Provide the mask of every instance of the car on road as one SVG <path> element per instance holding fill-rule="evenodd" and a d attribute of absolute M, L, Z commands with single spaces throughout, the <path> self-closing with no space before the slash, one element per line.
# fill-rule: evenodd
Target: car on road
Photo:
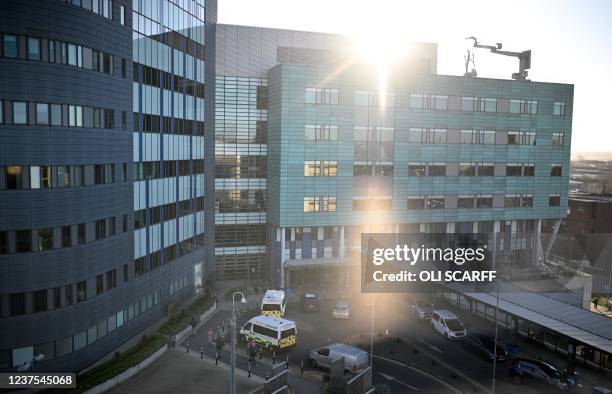
<path fill-rule="evenodd" d="M 576 381 L 575 376 L 559 369 L 547 362 L 540 360 L 524 358 L 515 358 L 509 365 L 509 370 L 514 382 L 518 384 L 527 383 L 534 385 L 544 386 L 555 391 L 569 391 L 576 387 Z"/>
<path fill-rule="evenodd" d="M 418 320 L 430 320 L 433 312 L 433 304 L 428 300 L 418 300 L 414 299 L 412 306 L 414 310 L 415 315 Z"/>
<path fill-rule="evenodd" d="M 261 347 L 271 350 L 280 350 L 292 347 L 297 344 L 297 328 L 295 322 L 285 319 L 267 315 L 260 315 L 252 318 L 241 327 L 239 333 L 241 339 L 246 342 L 252 342 Z"/>
<path fill-rule="evenodd" d="M 340 343 L 335 343 L 310 351 L 308 355 L 308 364 L 315 368 L 320 368 L 329 369 L 333 361 L 338 359 L 344 356 L 344 369 L 349 372 L 356 373 L 366 368 L 369 364 L 369 354 L 365 351 L 355 347 Z"/>
<path fill-rule="evenodd" d="M 304 293 L 301 297 L 301 309 L 304 311 L 319 311 L 320 309 L 320 302 L 319 298 L 315 293 L 309 292 L 308 293 Z"/>
<path fill-rule="evenodd" d="M 447 310 L 433 310 L 430 321 L 434 330 L 452 340 L 457 340 L 463 338 L 468 333 L 462 322 L 455 314 Z"/>
<path fill-rule="evenodd" d="M 467 334 L 462 340 L 462 345 L 467 349 L 486 360 L 491 361 L 495 360 L 499 363 L 507 361 L 508 357 L 507 351 L 500 345 L 496 342 L 494 337 L 488 335 L 476 334 Z"/>
<path fill-rule="evenodd" d="M 349 301 L 345 300 L 338 300 L 334 305 L 334 306 L 332 310 L 332 316 L 333 318 L 342 319 L 348 319 L 350 318 L 351 310 L 351 306 Z"/>

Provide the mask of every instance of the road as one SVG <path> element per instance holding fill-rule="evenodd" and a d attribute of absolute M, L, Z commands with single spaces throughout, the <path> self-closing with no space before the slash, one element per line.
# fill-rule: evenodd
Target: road
<path fill-rule="evenodd" d="M 465 349 L 459 341 L 451 341 L 434 332 L 428 321 L 417 321 L 405 296 L 389 295 L 377 298 L 374 315 L 375 327 L 374 353 L 385 358 L 375 357 L 373 364 L 373 380 L 375 384 L 387 384 L 394 393 L 415 392 L 450 393 L 459 391 L 466 392 L 488 392 L 492 387 L 492 364 Z M 284 362 L 288 356 L 290 368 L 298 377 L 302 360 L 306 374 L 316 374 L 320 377 L 322 372 L 308 366 L 306 360 L 310 350 L 335 342 L 349 342 L 369 352 L 371 309 L 366 302 L 353 302 L 351 318 L 347 320 L 338 320 L 331 317 L 332 300 L 327 300 L 322 302 L 320 312 L 302 312 L 297 304 L 288 304 L 285 318 L 295 321 L 298 328 L 298 342 L 295 348 L 276 355 L 276 362 Z M 208 328 L 216 329 L 229 318 L 230 311 L 220 311 L 196 336 L 189 339 L 192 351 L 204 346 L 205 353 L 213 358 L 216 350 L 208 342 Z M 511 381 L 506 365 L 498 365 L 496 388 L 497 393 L 515 393 L 519 391 L 524 394 L 539 392 L 528 385 L 518 386 Z M 492 327 L 476 318 L 457 312 L 464 321 L 468 331 L 474 333 L 492 334 Z M 263 377 L 272 375 L 272 355 L 265 352 L 252 369 L 253 374 Z M 239 368 L 248 369 L 245 345 L 239 343 L 237 363 Z M 227 345 L 220 355 L 222 361 L 228 362 L 229 354 Z M 539 356 L 546 357 L 552 352 L 536 348 Z M 577 393 L 588 393 L 592 387 L 579 387 Z M 246 321 L 244 317 L 237 322 L 239 326 Z"/>

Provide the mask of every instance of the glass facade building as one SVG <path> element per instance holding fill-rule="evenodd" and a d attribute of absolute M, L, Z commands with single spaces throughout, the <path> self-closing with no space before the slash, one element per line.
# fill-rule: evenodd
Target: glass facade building
<path fill-rule="evenodd" d="M 214 97 L 214 27 L 216 20 L 216 2 L 200 0 L 92 0 L 67 1 L 47 0 L 38 2 L 3 1 L 0 8 L 0 369 L 7 370 L 28 364 L 34 356 L 45 355 L 36 368 L 40 371 L 68 371 L 86 368 L 164 316 L 169 306 L 183 301 L 200 291 L 213 264 L 213 200 L 206 198 L 214 193 L 213 167 L 204 160 L 213 156 L 212 127 L 214 120 L 214 98 L 206 104 L 206 97 Z"/>

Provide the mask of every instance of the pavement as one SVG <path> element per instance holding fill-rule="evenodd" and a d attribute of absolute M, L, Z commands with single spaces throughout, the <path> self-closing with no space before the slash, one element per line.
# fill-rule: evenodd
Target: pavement
<path fill-rule="evenodd" d="M 173 393 L 197 394 L 206 393 L 229 393 L 229 381 L 230 369 L 225 365 L 215 365 L 214 361 L 209 359 L 201 359 L 194 353 L 187 354 L 176 349 L 169 349 L 165 354 L 149 366 L 133 377 L 108 392 L 115 394 L 140 393 L 158 394 Z M 236 380 L 237 393 L 250 393 L 261 386 L 264 380 L 253 378 L 248 378 L 245 374 L 239 373 Z"/>

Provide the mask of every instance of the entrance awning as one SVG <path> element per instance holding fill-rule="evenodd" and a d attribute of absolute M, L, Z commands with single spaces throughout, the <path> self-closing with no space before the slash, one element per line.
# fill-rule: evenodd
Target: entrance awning
<path fill-rule="evenodd" d="M 359 262 L 349 257 L 340 258 L 336 257 L 330 257 L 326 258 L 321 258 L 299 259 L 292 259 L 285 261 L 284 266 L 285 269 L 318 268 L 346 267 L 360 264 Z"/>

